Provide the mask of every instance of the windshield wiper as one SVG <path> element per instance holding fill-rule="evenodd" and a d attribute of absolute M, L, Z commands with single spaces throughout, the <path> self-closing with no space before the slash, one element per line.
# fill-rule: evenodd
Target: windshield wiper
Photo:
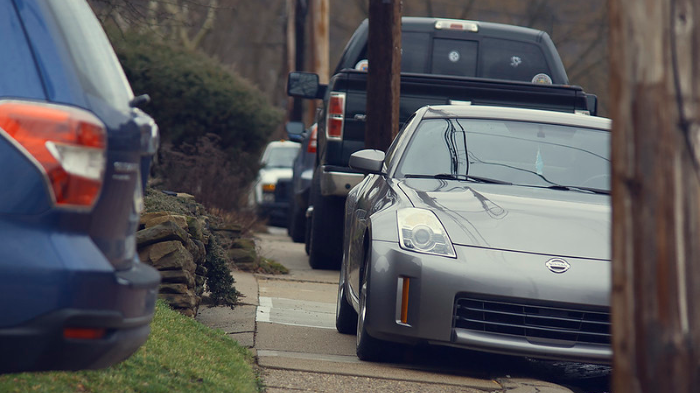
<path fill-rule="evenodd" d="M 512 183 L 500 180 L 485 177 L 468 175 L 442 173 L 440 174 L 432 175 L 410 174 L 405 175 L 405 178 L 424 178 L 428 179 L 451 180 L 468 181 L 475 182 L 493 184 L 504 184 L 511 185 Z"/>
<path fill-rule="evenodd" d="M 560 185 L 556 184 L 546 187 L 547 188 L 556 190 L 571 191 L 576 191 L 590 193 L 609 195 L 610 191 L 609 190 L 594 188 L 578 186 L 572 186 Z"/>

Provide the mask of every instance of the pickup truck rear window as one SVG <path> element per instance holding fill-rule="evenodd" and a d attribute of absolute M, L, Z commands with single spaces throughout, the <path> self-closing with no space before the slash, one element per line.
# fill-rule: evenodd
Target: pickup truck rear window
<path fill-rule="evenodd" d="M 476 66 L 477 62 L 478 42 L 474 41 L 465 40 L 443 39 L 435 38 L 433 43 L 432 64 L 432 73 L 434 74 L 472 77 L 476 76 L 477 72 Z"/>
<path fill-rule="evenodd" d="M 402 48 L 401 71 L 403 72 L 490 78 L 529 82 L 538 74 L 552 75 L 541 48 L 532 43 L 496 38 L 482 38 L 478 41 L 437 38 L 432 39 L 431 49 L 431 34 L 416 32 L 402 32 Z M 362 56 L 366 59 L 366 50 Z M 425 55 L 432 51 L 431 56 Z"/>
<path fill-rule="evenodd" d="M 536 45 L 524 42 L 492 38 L 485 38 L 481 40 L 480 76 L 487 78 L 513 80 L 527 82 L 531 82 L 534 76 L 541 73 L 551 75 L 550 71 L 543 54 L 540 48 Z"/>

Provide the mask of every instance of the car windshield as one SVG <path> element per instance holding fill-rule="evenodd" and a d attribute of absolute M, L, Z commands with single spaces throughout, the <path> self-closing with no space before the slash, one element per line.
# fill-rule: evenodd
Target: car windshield
<path fill-rule="evenodd" d="M 289 146 L 271 147 L 264 161 L 264 166 L 268 168 L 290 168 L 293 166 L 293 162 L 298 152 L 299 148 L 299 144 L 293 144 Z"/>
<path fill-rule="evenodd" d="M 397 177 L 432 177 L 445 178 L 446 174 L 467 180 L 482 178 L 520 185 L 566 189 L 580 189 L 606 192 L 610 191 L 610 133 L 606 130 L 520 121 L 469 119 L 427 119 L 420 124 L 401 159 L 396 173 Z"/>

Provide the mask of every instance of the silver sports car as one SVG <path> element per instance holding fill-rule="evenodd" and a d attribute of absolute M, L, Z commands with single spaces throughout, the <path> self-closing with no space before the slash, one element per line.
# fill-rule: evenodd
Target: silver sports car
<path fill-rule="evenodd" d="M 340 333 L 357 333 L 357 356 L 364 360 L 380 360 L 393 350 L 393 343 L 443 345 L 520 356 L 599 363 L 611 362 L 610 327 L 610 123 L 608 119 L 575 114 L 524 109 L 461 105 L 424 107 L 414 113 L 387 151 L 363 150 L 351 155 L 350 166 L 369 175 L 350 192 L 346 205 L 344 246 L 335 323 Z"/>

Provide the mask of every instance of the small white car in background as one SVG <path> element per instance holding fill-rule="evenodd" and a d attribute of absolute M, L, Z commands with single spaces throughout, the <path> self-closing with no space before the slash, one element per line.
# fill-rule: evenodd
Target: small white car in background
<path fill-rule="evenodd" d="M 291 183 L 293 162 L 299 151 L 300 143 L 285 140 L 270 142 L 265 149 L 260 161 L 261 167 L 251 194 L 251 201 L 260 217 L 268 220 L 268 225 L 286 227 L 291 194 Z"/>

